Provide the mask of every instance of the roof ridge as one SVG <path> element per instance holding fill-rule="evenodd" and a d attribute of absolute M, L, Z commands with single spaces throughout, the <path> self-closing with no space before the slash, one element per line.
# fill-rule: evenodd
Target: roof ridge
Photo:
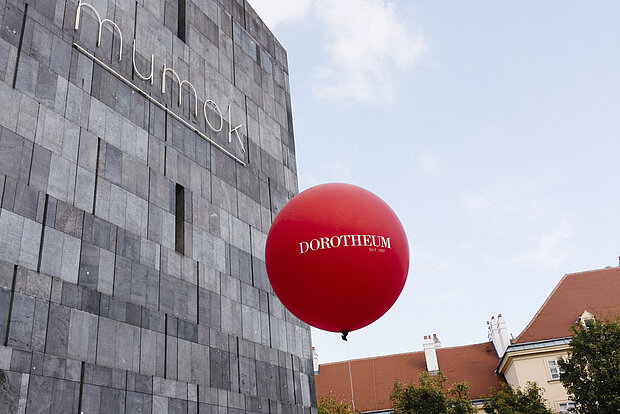
<path fill-rule="evenodd" d="M 587 271 L 574 272 L 565 274 L 565 276 L 571 275 L 577 275 L 603 271 L 620 270 L 620 266 L 606 266 L 608 267 L 598 269 L 586 270 Z"/>
<path fill-rule="evenodd" d="M 346 363 L 350 362 L 370 360 L 384 358 L 399 356 L 418 354 L 423 353 L 425 350 L 420 350 L 418 351 L 406 352 L 393 354 L 373 356 L 370 357 L 358 358 L 347 360 L 337 361 L 326 363 L 321 363 L 318 365 L 323 366 L 332 365 Z M 451 349 L 472 347 L 476 346 L 492 344 L 491 340 L 486 342 L 446 347 L 440 347 L 436 350 L 444 350 Z"/>
<path fill-rule="evenodd" d="M 561 280 L 557 283 L 555 287 L 548 296 L 544 303 L 541 306 L 532 318 L 528 324 L 515 339 L 514 342 L 516 345 L 520 340 L 524 333 L 529 329 L 543 309 L 547 305 L 551 298 L 555 293 L 563 282 L 567 279 L 568 276 L 576 274 L 574 273 L 568 273 L 563 276 Z"/>

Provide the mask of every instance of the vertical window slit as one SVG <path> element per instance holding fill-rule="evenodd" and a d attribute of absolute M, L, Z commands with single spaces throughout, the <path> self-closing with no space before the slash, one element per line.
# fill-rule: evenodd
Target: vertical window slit
<path fill-rule="evenodd" d="M 19 41 L 18 44 L 17 53 L 14 71 L 12 83 L 12 87 L 15 88 L 16 86 L 19 64 L 22 48 L 25 29 L 26 22 L 28 10 L 28 3 L 26 3 L 24 7 L 24 11 L 21 28 Z"/>
<path fill-rule="evenodd" d="M 176 184 L 175 218 L 175 250 L 183 255 L 185 251 L 184 244 L 185 234 L 184 230 L 185 212 L 185 191 L 183 186 L 179 184 Z"/>
<path fill-rule="evenodd" d="M 82 413 L 83 395 L 84 376 L 85 370 L 85 363 L 83 360 L 81 363 L 80 379 L 79 386 L 78 407 L 77 412 Z"/>
<path fill-rule="evenodd" d="M 184 42 L 186 42 L 186 0 L 178 0 L 178 17 L 177 34 L 178 38 Z"/>
<path fill-rule="evenodd" d="M 12 317 L 13 303 L 15 291 L 15 287 L 17 274 L 18 265 L 14 265 L 13 273 L 12 277 L 11 288 L 8 311 L 7 320 L 6 330 L 4 340 L 4 346 L 8 346 L 8 342 L 10 331 L 11 321 Z"/>

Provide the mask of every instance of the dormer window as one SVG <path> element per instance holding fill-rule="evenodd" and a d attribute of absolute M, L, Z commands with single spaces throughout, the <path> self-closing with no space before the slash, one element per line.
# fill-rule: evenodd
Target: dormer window
<path fill-rule="evenodd" d="M 587 310 L 584 310 L 584 311 L 578 318 L 576 322 L 581 324 L 585 327 L 587 328 L 586 323 L 586 321 L 591 320 L 595 320 L 594 315 Z"/>

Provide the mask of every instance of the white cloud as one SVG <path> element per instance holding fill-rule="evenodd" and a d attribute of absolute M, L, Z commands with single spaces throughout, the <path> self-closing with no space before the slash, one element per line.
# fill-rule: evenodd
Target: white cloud
<path fill-rule="evenodd" d="M 278 25 L 285 23 L 293 23 L 302 19 L 306 16 L 312 4 L 312 0 L 289 0 L 285 1 L 263 0 L 252 0 L 249 2 L 267 26 L 272 29 Z"/>
<path fill-rule="evenodd" d="M 573 234 L 571 223 L 567 215 L 565 213 L 558 228 L 554 231 L 550 233 L 541 235 L 534 239 L 535 245 L 532 249 L 516 255 L 512 258 L 514 263 L 531 267 L 539 267 L 556 270 L 567 257 L 569 253 L 565 243 Z"/>
<path fill-rule="evenodd" d="M 482 211 L 488 209 L 492 203 L 488 195 L 470 195 L 465 196 L 465 204 L 468 209 L 474 211 Z"/>
<path fill-rule="evenodd" d="M 418 62 L 428 46 L 422 36 L 412 30 L 411 25 L 404 21 L 393 3 L 387 0 L 290 0 L 286 1 L 266 0 L 252 0 L 251 4 L 271 30 L 277 25 L 294 23 L 311 16 L 318 18 L 315 29 L 324 31 L 326 42 L 327 62 L 314 68 L 317 81 L 317 85 L 314 92 L 319 98 L 331 100 L 340 99 L 347 99 L 366 103 L 374 101 L 384 103 L 392 100 L 400 76 Z M 321 41 L 318 36 L 312 41 Z"/>
<path fill-rule="evenodd" d="M 421 274 L 440 275 L 455 271 L 455 267 L 451 259 L 441 254 L 437 254 L 431 251 L 425 249 L 419 246 L 411 247 L 411 258 L 410 269 L 415 268 L 416 272 Z"/>
<path fill-rule="evenodd" d="M 423 151 L 417 155 L 417 164 L 420 172 L 426 174 L 434 173 L 438 170 L 436 157 L 425 151 Z"/>
<path fill-rule="evenodd" d="M 427 47 L 424 37 L 414 33 L 399 17 L 393 3 L 383 0 L 316 0 L 317 12 L 325 27 L 327 43 L 326 47 L 329 57 L 329 63 L 317 69 L 317 74 L 320 83 L 315 92 L 319 97 L 329 99 L 351 99 L 362 102 L 381 101 L 392 100 L 396 85 L 398 74 L 412 67 L 421 57 Z"/>

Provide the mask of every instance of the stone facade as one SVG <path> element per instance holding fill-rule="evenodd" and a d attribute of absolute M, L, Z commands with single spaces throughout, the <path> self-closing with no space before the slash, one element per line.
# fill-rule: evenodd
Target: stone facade
<path fill-rule="evenodd" d="M 230 413 L 309 414 L 316 411 L 309 327 L 290 314 L 273 294 L 264 268 L 265 239 L 274 215 L 298 191 L 286 53 L 245 0 L 90 0 L 79 8 L 77 0 L 0 0 L 0 413 Z M 154 63 L 152 82 L 149 78 L 151 55 Z"/>

